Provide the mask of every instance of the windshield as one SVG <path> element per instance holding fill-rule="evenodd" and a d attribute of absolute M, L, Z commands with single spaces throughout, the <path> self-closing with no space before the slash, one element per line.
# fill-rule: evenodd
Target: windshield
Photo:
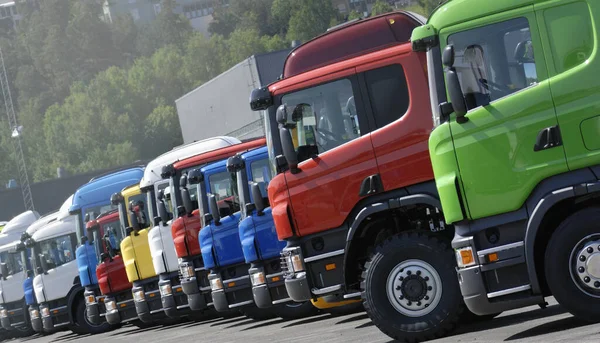
<path fill-rule="evenodd" d="M 210 192 L 211 194 L 215 195 L 216 199 L 218 203 L 224 203 L 232 207 L 232 213 L 236 212 L 240 210 L 240 201 L 237 186 L 237 174 L 226 171 L 218 173 L 209 176 Z"/>
<path fill-rule="evenodd" d="M 81 238 L 85 233 L 85 228 L 88 220 L 93 220 L 102 213 L 110 211 L 115 209 L 115 205 L 109 204 L 104 204 L 106 205 L 101 205 L 85 208 L 82 217 L 81 211 L 79 212 L 78 219 L 76 222 L 77 228 L 77 244 L 81 243 Z M 85 219 L 87 214 L 88 216 L 89 214 L 87 222 Z"/>
<path fill-rule="evenodd" d="M 115 221 L 106 222 L 101 225 L 97 225 L 93 231 L 93 237 L 95 250 L 98 262 L 101 263 L 100 255 L 105 252 L 109 254 L 112 257 L 116 256 L 120 251 L 120 243 L 123 238 L 123 230 L 121 230 L 121 224 L 119 220 L 113 220 Z"/>
<path fill-rule="evenodd" d="M 49 270 L 67 263 L 74 260 L 75 252 L 75 246 L 74 241 L 75 237 L 74 233 L 61 236 L 38 242 L 36 245 L 40 258 L 45 259 Z"/>
<path fill-rule="evenodd" d="M 5 276 L 7 277 L 23 271 L 23 262 L 21 252 L 4 252 L 0 254 L 0 259 L 2 263 L 6 263 L 8 271 L 8 275 Z"/>
<path fill-rule="evenodd" d="M 133 210 L 132 205 L 135 207 L 140 206 L 144 209 L 140 212 L 136 212 L 137 216 L 138 222 L 143 228 L 147 228 L 150 223 L 148 213 L 148 206 L 146 206 L 146 195 L 141 193 L 125 198 L 125 205 L 128 211 L 120 210 L 120 216 L 122 211 L 126 212 L 125 213 L 126 223 L 128 224 L 127 227 L 132 227 L 131 223 L 129 220 L 129 211 Z"/>
<path fill-rule="evenodd" d="M 178 171 L 170 180 L 169 184 L 170 190 L 170 194 L 176 194 L 175 192 L 181 196 L 181 189 L 175 189 L 176 185 L 174 181 L 177 177 L 177 181 L 183 175 L 187 175 L 189 171 L 197 169 L 202 166 L 195 166 L 182 170 Z M 186 187 L 189 193 L 194 209 L 198 209 L 198 202 L 197 195 L 198 193 L 196 184 L 187 184 Z M 176 208 L 182 205 L 177 203 L 177 197 L 171 195 L 172 208 Z M 178 181 L 176 186 L 180 187 L 180 183 Z"/>

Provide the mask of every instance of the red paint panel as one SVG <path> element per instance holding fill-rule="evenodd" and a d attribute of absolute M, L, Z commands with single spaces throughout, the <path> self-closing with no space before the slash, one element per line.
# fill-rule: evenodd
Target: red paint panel
<path fill-rule="evenodd" d="M 172 224 L 171 230 L 177 256 L 180 258 L 187 256 L 199 255 L 201 253 L 198 238 L 198 233 L 202 227 L 199 215 L 199 210 L 194 210 L 191 216 L 184 216 L 176 219 Z"/>
<path fill-rule="evenodd" d="M 105 295 L 120 292 L 132 288 L 132 284 L 128 280 L 124 264 L 120 255 L 114 257 L 112 261 L 107 261 L 101 264 L 97 267 L 96 272 L 101 292 Z"/>
<path fill-rule="evenodd" d="M 222 160 L 234 155 L 239 152 L 258 148 L 266 145 L 266 138 L 260 138 L 247 142 L 233 145 L 187 158 L 173 164 L 174 168 L 177 170 L 185 169 L 191 167 L 203 165 L 212 162 Z"/>
<path fill-rule="evenodd" d="M 279 174 L 270 181 L 268 188 L 268 195 L 272 210 L 272 214 L 279 240 L 283 240 L 294 235 L 288 216 L 289 199 L 288 195 L 288 191 L 284 176 L 283 174 Z"/>

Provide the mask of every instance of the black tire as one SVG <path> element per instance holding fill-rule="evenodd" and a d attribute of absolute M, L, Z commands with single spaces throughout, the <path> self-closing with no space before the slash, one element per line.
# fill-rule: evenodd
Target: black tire
<path fill-rule="evenodd" d="M 115 329 L 116 327 L 109 324 L 106 321 L 99 325 L 95 325 L 89 322 L 87 318 L 86 311 L 86 306 L 84 301 L 79 301 L 76 306 L 75 318 L 76 322 L 70 328 L 72 332 L 79 335 L 90 334 L 97 334 L 106 332 Z"/>
<path fill-rule="evenodd" d="M 579 211 L 573 214 L 561 223 L 551 237 L 545 253 L 545 272 L 547 283 L 557 302 L 575 316 L 591 322 L 600 322 L 600 290 L 596 289 L 589 290 L 590 295 L 585 293 L 583 282 L 578 286 L 578 275 L 573 275 L 578 272 L 574 266 L 571 270 L 572 257 L 571 253 L 585 237 L 596 235 L 591 241 L 600 241 L 600 207 L 591 207 Z M 599 253 L 597 244 L 594 244 L 594 254 Z M 592 279 L 590 286 L 595 283 Z"/>
<path fill-rule="evenodd" d="M 265 309 L 261 309 L 257 307 L 253 306 L 249 306 L 241 309 L 240 310 L 241 313 L 245 316 L 251 319 L 258 321 L 266 320 L 275 318 L 277 316 L 272 308 Z"/>
<path fill-rule="evenodd" d="M 319 313 L 319 310 L 315 307 L 314 307 L 310 301 L 307 301 L 302 303 L 290 302 L 278 305 L 273 308 L 275 315 L 283 319 L 290 320 L 302 318 L 315 315 Z"/>
<path fill-rule="evenodd" d="M 389 337 L 404 342 L 417 342 L 445 336 L 455 328 L 464 312 L 464 306 L 455 269 L 455 257 L 449 243 L 441 237 L 426 233 L 406 232 L 388 238 L 377 246 L 365 264 L 361 282 L 361 295 L 366 312 L 376 326 Z M 409 295 L 408 291 L 413 292 L 412 297 L 417 293 L 424 297 L 421 301 L 413 300 L 420 307 L 424 314 L 420 316 L 409 316 L 409 308 L 404 315 L 391 304 L 388 295 L 388 276 L 395 271 L 406 273 L 407 283 L 398 279 L 402 286 L 390 288 L 392 293 L 401 292 L 401 296 Z M 437 288 L 426 288 L 435 281 L 428 277 L 423 278 L 420 273 L 411 274 L 412 267 L 400 268 L 404 264 L 416 262 L 421 263 L 437 273 L 439 284 Z M 402 307 L 409 300 L 396 301 L 396 306 Z M 433 306 L 430 310 L 425 304 L 431 301 Z M 390 280 L 392 286 L 396 285 L 395 277 Z M 427 287 L 415 287 L 416 282 Z M 430 301 L 429 293 L 434 298 Z"/>

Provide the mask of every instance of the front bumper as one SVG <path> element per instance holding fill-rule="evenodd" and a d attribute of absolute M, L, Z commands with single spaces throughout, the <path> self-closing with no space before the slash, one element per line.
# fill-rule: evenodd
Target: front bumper
<path fill-rule="evenodd" d="M 39 310 L 39 306 L 35 305 L 30 305 L 28 309 L 30 318 L 31 325 L 34 331 L 38 333 L 40 333 L 43 331 L 43 327 L 42 320 Z"/>
<path fill-rule="evenodd" d="M 159 290 L 158 285 L 158 280 L 148 283 L 139 286 L 135 285 L 132 289 L 132 294 L 136 294 L 138 292 L 143 292 L 144 295 L 142 300 L 136 300 L 134 295 L 134 302 L 137 315 L 140 320 L 145 323 L 151 323 L 157 319 L 161 319 L 165 317 Z"/>
<path fill-rule="evenodd" d="M 474 264 L 466 267 L 457 268 L 460 289 L 466 305 L 470 311 L 478 315 L 494 314 L 513 309 L 539 304 L 544 301 L 542 294 L 532 294 L 525 258 L 524 244 L 519 241 L 477 251 L 473 237 L 462 237 L 456 234 L 451 246 L 456 250 L 460 249 L 471 248 L 474 258 Z M 489 262 L 492 255 L 494 262 Z"/>
<path fill-rule="evenodd" d="M 170 290 L 170 294 L 167 294 L 163 291 L 161 291 L 161 297 L 162 307 L 167 317 L 174 318 L 178 318 L 184 315 L 187 315 L 191 311 L 188 302 L 188 297 L 184 294 L 182 286 L 178 284 L 174 284 L 174 279 L 172 278 L 169 280 L 161 280 L 159 283 L 159 289 L 163 290 L 165 288 Z"/>
<path fill-rule="evenodd" d="M 212 290 L 212 294 L 213 304 L 216 310 L 220 312 L 226 312 L 232 309 L 240 308 L 246 306 L 250 306 L 254 305 L 254 299 L 249 275 L 243 275 L 243 276 L 225 280 L 222 281 L 222 289 Z M 217 272 L 212 272 L 208 277 L 209 280 L 221 279 L 221 274 Z"/>
<path fill-rule="evenodd" d="M 252 281 L 253 275 L 261 276 L 254 279 L 262 279 L 265 283 L 253 284 L 252 287 L 253 298 L 257 307 L 262 308 L 268 308 L 283 303 L 292 301 L 287 292 L 283 275 L 279 268 L 272 273 L 273 271 L 271 267 L 273 265 L 278 266 L 278 263 L 270 263 L 273 262 L 278 262 L 279 258 L 274 261 L 265 261 L 258 264 L 253 263 L 251 268 L 248 271 Z"/>
<path fill-rule="evenodd" d="M 107 310 L 105 317 L 107 322 L 112 325 L 123 323 L 138 319 L 138 317 L 131 290 L 127 290 L 116 294 L 106 296 L 105 301 L 105 306 L 110 306 L 110 310 Z"/>
<path fill-rule="evenodd" d="M 19 328 L 25 327 L 29 325 L 26 317 L 26 313 L 22 306 L 22 301 L 15 303 L 11 303 L 0 306 L 0 322 L 3 329 L 10 331 Z"/>
<path fill-rule="evenodd" d="M 42 323 L 44 330 L 48 331 L 52 331 L 56 329 L 70 324 L 70 319 L 67 305 L 53 308 L 49 308 L 49 305 L 43 302 L 40 306 L 40 312 L 42 319 Z"/>
<path fill-rule="evenodd" d="M 187 297 L 187 303 L 191 311 L 201 311 L 205 310 L 212 305 L 212 301 L 211 290 L 208 279 L 209 271 L 202 267 L 198 267 L 201 263 L 201 259 L 197 258 L 188 262 L 184 260 L 180 264 L 180 274 L 181 272 L 180 284 L 183 292 Z M 188 269 L 190 267 L 190 271 L 185 273 L 181 273 L 182 270 Z M 191 275 L 191 270 L 193 270 L 193 274 Z"/>
<path fill-rule="evenodd" d="M 101 295 L 98 290 L 86 290 L 84 293 L 84 297 L 86 304 L 86 314 L 87 318 L 92 324 L 96 325 L 100 325 L 104 321 L 105 309 L 103 304 L 106 296 Z M 93 297 L 94 301 L 92 302 L 88 300 Z"/>

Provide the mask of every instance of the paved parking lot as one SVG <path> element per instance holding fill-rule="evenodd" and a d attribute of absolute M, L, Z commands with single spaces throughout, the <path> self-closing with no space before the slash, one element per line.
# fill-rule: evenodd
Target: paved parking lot
<path fill-rule="evenodd" d="M 73 341 L 84 342 L 138 342 L 142 343 L 161 342 L 240 342 L 248 343 L 259 342 L 303 342 L 310 343 L 333 342 L 392 342 L 373 325 L 363 311 L 339 316 L 324 314 L 305 319 L 289 321 L 274 319 L 262 322 L 256 322 L 243 317 L 225 318 L 216 318 L 199 323 L 187 322 L 174 325 L 141 329 L 131 326 L 125 326 L 118 330 L 96 336 L 77 336 L 68 331 L 61 332 L 46 336 L 36 336 L 24 339 L 16 339 L 12 342 L 69 342 Z M 492 321 L 462 326 L 453 336 L 431 341 L 436 343 L 449 342 L 545 342 L 575 342 L 579 343 L 600 342 L 600 325 L 592 324 L 573 318 L 551 299 L 547 308 L 531 307 L 520 310 L 506 312 Z"/>

